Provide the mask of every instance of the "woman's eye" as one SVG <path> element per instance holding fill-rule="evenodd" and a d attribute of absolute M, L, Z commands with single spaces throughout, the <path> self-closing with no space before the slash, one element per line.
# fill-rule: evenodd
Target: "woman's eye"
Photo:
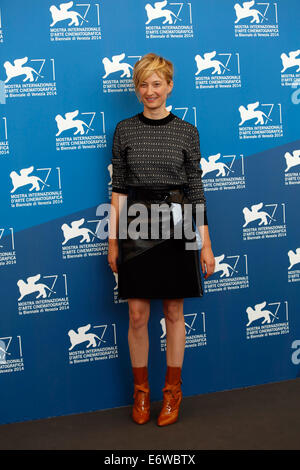
<path fill-rule="evenodd" d="M 157 82 L 159 83 L 154 83 L 154 86 L 158 86 L 157 87 L 161 85 L 161 83 Z M 141 84 L 141 87 L 144 88 L 148 85 L 146 84 Z"/>

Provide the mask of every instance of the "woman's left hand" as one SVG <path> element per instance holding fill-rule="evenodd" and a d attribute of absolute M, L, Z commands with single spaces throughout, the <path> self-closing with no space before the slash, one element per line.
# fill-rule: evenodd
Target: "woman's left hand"
<path fill-rule="evenodd" d="M 212 251 L 211 246 L 205 246 L 201 248 L 200 260 L 203 274 L 205 274 L 204 278 L 206 279 L 214 273 L 215 267 L 215 259 Z M 206 275 L 205 273 L 206 270 Z"/>

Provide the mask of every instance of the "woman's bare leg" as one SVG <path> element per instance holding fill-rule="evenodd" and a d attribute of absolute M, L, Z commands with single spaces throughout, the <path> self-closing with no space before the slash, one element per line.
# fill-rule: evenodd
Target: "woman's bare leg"
<path fill-rule="evenodd" d="M 185 324 L 183 312 L 184 297 L 179 299 L 163 299 L 163 307 L 166 324 L 166 333 L 167 337 L 166 342 L 166 353 L 167 365 L 173 367 L 182 367 L 184 357 L 186 333 L 185 328 Z"/>
<path fill-rule="evenodd" d="M 149 340 L 148 331 L 148 323 L 150 312 L 150 299 L 131 298 L 128 299 L 129 311 L 129 322 L 128 339 L 130 355 L 132 367 L 144 367 L 148 365 Z"/>

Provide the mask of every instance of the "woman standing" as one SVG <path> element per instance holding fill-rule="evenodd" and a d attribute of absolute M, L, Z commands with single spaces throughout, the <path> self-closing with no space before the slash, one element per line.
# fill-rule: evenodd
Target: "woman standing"
<path fill-rule="evenodd" d="M 118 122 L 114 133 L 112 165 L 113 171 L 108 262 L 113 272 L 118 273 L 118 285 L 119 299 L 128 299 L 129 311 L 129 322 L 128 341 L 134 381 L 134 403 L 131 418 L 140 425 L 150 420 L 150 392 L 148 380 L 148 353 L 149 349 L 148 322 L 150 311 L 150 299 L 162 299 L 167 338 L 166 345 L 167 370 L 163 392 L 163 405 L 157 421 L 158 425 L 162 426 L 174 423 L 178 418 L 179 407 L 182 399 L 181 375 L 185 346 L 185 324 L 183 312 L 184 297 L 201 297 L 203 293 L 199 262 L 199 246 L 187 249 L 187 239 L 184 235 L 180 238 L 175 237 L 176 218 L 174 208 L 180 208 L 185 215 L 188 204 L 192 207 L 192 214 L 196 220 L 196 211 L 202 210 L 202 221 L 198 226 L 201 239 L 201 266 L 206 279 L 214 272 L 215 263 L 208 230 L 205 198 L 201 179 L 199 134 L 197 128 L 166 109 L 166 101 L 173 88 L 173 66 L 171 62 L 153 53 L 148 53 L 134 65 L 133 79 L 137 96 L 144 106 L 143 112 Z M 143 215 L 144 228 L 153 222 L 151 208 L 152 204 L 162 204 L 173 211 L 162 210 L 159 226 L 169 217 L 171 227 L 168 239 L 160 232 L 159 237 L 142 236 L 138 238 L 129 236 L 129 225 L 134 220 L 129 210 L 137 202 L 147 209 L 147 216 Z M 125 238 L 120 227 L 121 213 L 126 214 Z"/>

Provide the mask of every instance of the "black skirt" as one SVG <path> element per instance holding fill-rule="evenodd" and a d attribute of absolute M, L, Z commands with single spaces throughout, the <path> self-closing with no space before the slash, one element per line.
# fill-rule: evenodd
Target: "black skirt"
<path fill-rule="evenodd" d="M 177 214 L 180 205 L 182 215 L 181 223 L 185 213 L 184 205 L 188 202 L 182 189 L 173 187 L 165 190 L 149 190 L 145 188 L 137 188 L 129 192 L 126 205 L 121 212 L 119 223 L 119 254 L 117 262 L 118 268 L 118 298 L 124 300 L 131 298 L 164 299 L 199 297 L 203 297 L 203 289 L 200 271 L 200 252 L 195 233 L 193 238 L 186 238 L 182 224 L 182 238 L 175 238 L 175 226 L 178 227 L 178 219 L 170 209 L 170 205 L 176 205 Z M 147 210 L 146 216 L 144 209 L 143 216 L 139 215 L 140 225 L 140 234 L 136 240 L 131 237 L 130 223 L 137 220 L 137 215 L 132 215 L 130 208 L 137 203 L 142 204 Z M 150 206 L 154 203 L 165 204 L 165 211 L 160 212 L 159 216 L 154 216 Z M 154 219 L 158 222 L 159 232 L 153 237 L 151 233 L 151 225 Z M 163 230 L 162 225 L 169 221 L 169 231 Z"/>

